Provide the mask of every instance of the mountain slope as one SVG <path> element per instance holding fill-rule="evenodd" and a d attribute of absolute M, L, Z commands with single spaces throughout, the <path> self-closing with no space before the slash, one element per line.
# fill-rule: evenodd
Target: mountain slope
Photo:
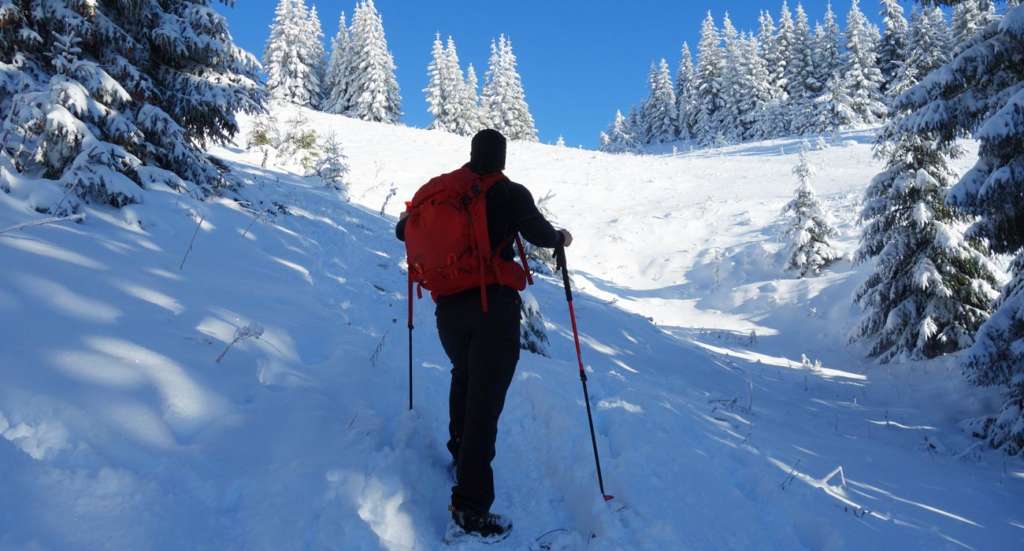
<path fill-rule="evenodd" d="M 344 203 L 317 181 L 279 168 L 260 169 L 258 153 L 230 147 L 216 151 L 246 183 L 238 199 L 200 203 L 167 190 L 149 190 L 144 203 L 118 211 L 91 209 L 84 223 L 41 226 L 0 235 L 5 277 L 0 284 L 3 383 L 0 397 L 0 468 L 9 473 L 0 496 L 0 549 L 436 549 L 445 526 L 449 486 L 445 455 L 447 363 L 435 337 L 429 300 L 416 303 L 415 411 L 407 411 L 403 247 L 392 238 L 393 220 L 376 214 L 393 184 L 398 190 L 385 211 L 392 216 L 426 177 L 459 166 L 469 146 L 463 138 L 306 112 L 314 129 L 336 131 L 352 162 L 352 204 Z M 840 345 L 851 315 L 848 290 L 863 276 L 846 263 L 814 280 L 789 280 L 775 268 L 774 215 L 791 194 L 795 142 L 774 142 L 669 158 L 614 156 L 533 144 L 512 144 L 508 174 L 550 200 L 556 218 L 578 236 L 568 259 L 581 289 L 577 303 L 606 483 L 616 500 L 605 506 L 598 494 L 564 299 L 558 279 L 542 277 L 532 290 L 547 321 L 551 359 L 524 353 L 502 417 L 496 462 L 497 510 L 512 515 L 517 527 L 501 549 L 524 549 L 542 535 L 556 549 L 711 549 L 1008 548 L 1022 541 L 1024 467 L 979 450 L 953 424 L 984 406 L 985 395 L 963 385 L 951 361 L 884 373 Z M 837 212 L 849 251 L 856 198 L 874 169 L 864 135 L 811 156 L 824 176 L 814 184 Z M 37 217 L 24 203 L 0 194 L 0 229 Z M 217 360 L 243 327 L 261 336 L 241 339 Z M 846 478 L 822 479 L 840 465 Z"/>

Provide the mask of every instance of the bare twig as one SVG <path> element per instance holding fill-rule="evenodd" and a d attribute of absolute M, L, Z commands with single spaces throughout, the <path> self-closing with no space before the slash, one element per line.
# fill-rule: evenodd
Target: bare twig
<path fill-rule="evenodd" d="M 262 326 L 258 324 L 250 324 L 236 329 L 233 339 L 216 359 L 215 362 L 219 364 L 229 350 L 240 341 L 249 338 L 259 339 L 263 334 L 264 330 Z"/>
<path fill-rule="evenodd" d="M 69 221 L 77 222 L 85 219 L 85 215 L 80 213 L 64 217 L 51 217 L 19 224 L 0 230 L 0 235 L 20 230 L 25 228 Z"/>
<path fill-rule="evenodd" d="M 179 271 L 183 270 L 186 261 L 193 247 L 194 242 L 203 223 L 205 219 L 205 215 L 202 215 L 199 220 L 197 224 L 194 232 L 184 256 L 179 266 Z"/>

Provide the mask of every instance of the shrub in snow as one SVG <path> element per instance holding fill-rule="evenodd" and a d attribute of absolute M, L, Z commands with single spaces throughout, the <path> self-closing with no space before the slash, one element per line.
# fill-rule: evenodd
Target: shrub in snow
<path fill-rule="evenodd" d="M 856 257 L 859 262 L 875 259 L 875 270 L 854 295 L 864 314 L 852 337 L 869 342 L 870 354 L 884 363 L 896 359 L 927 359 L 969 347 L 975 330 L 987 319 L 997 292 L 997 269 L 990 261 L 983 243 L 963 236 L 964 217 L 945 205 L 945 195 L 955 176 L 945 159 L 957 153 L 956 146 L 939 144 L 931 135 L 905 133 L 897 122 L 886 127 L 879 139 L 878 156 L 887 159 L 887 169 L 874 178 L 866 193 L 861 219 L 866 225 Z"/>
<path fill-rule="evenodd" d="M 986 240 L 995 253 L 1016 255 L 1011 267 L 1013 278 L 1005 288 L 992 316 L 978 331 L 972 347 L 963 357 L 964 372 L 975 384 L 1006 386 L 1006 399 L 1002 412 L 983 423 L 981 429 L 989 444 L 1013 454 L 1024 452 L 1024 251 L 1024 166 L 1021 155 L 1024 150 L 1024 7 L 1015 2 L 1000 21 L 991 22 L 974 36 L 959 55 L 899 98 L 897 106 L 910 112 L 897 123 L 906 132 L 933 132 L 942 143 L 951 143 L 970 132 L 980 143 L 978 160 L 949 193 L 947 200 L 950 205 L 978 218 L 967 235 Z"/>
<path fill-rule="evenodd" d="M 795 197 L 784 207 L 783 214 L 791 216 L 791 222 L 785 234 L 790 243 L 786 269 L 799 272 L 800 277 L 819 274 L 821 270 L 841 257 L 829 241 L 839 234 L 831 225 L 828 217 L 810 184 L 810 179 L 815 172 L 807 157 L 807 147 L 805 143 L 798 164 L 793 170 L 799 182 Z"/>
<path fill-rule="evenodd" d="M 260 339 L 264 333 L 264 328 L 259 324 L 251 324 L 236 328 L 235 332 L 231 341 L 216 359 L 216 363 L 220 363 L 231 348 L 240 341 L 247 339 Z"/>
<path fill-rule="evenodd" d="M 319 143 L 319 156 L 314 163 L 314 170 L 327 186 L 339 192 L 344 200 L 348 201 L 348 187 L 346 180 L 349 170 L 346 158 L 341 143 L 333 133 Z"/>
<path fill-rule="evenodd" d="M 545 330 L 544 321 L 539 304 L 530 292 L 523 292 L 521 306 L 522 321 L 521 326 L 520 347 L 524 350 L 543 356 L 549 356 L 548 348 L 549 340 Z"/>
<path fill-rule="evenodd" d="M 254 125 L 249 134 L 247 141 L 247 146 L 251 149 L 255 149 L 261 152 L 261 167 L 265 168 L 269 159 L 270 153 L 281 145 L 282 137 L 279 128 L 279 123 L 277 118 L 272 113 L 268 112 L 256 117 Z"/>
<path fill-rule="evenodd" d="M 528 263 L 531 270 L 536 273 L 540 273 L 550 275 L 554 274 L 557 269 L 557 265 L 553 249 L 537 247 L 525 240 L 523 240 Z M 537 200 L 537 207 L 547 220 L 552 221 L 554 220 L 553 216 L 549 209 L 549 202 L 554 196 L 553 192 L 549 192 Z"/>
<path fill-rule="evenodd" d="M 159 182 L 180 190 L 188 179 L 208 193 L 228 186 L 217 166 L 202 152 L 205 141 L 226 142 L 237 132 L 236 111 L 257 112 L 262 109 L 263 92 L 256 78 L 258 62 L 233 44 L 225 19 L 203 1 L 171 0 L 143 5 L 99 2 L 0 2 L 0 157 L 7 157 L 17 172 L 43 185 L 57 183 L 83 199 L 119 206 L 140 200 L 142 187 Z M 64 203 L 74 210 L 75 199 Z"/>
<path fill-rule="evenodd" d="M 319 138 L 317 132 L 308 126 L 308 120 L 300 113 L 288 121 L 286 129 L 281 139 L 279 149 L 282 157 L 298 164 L 308 174 L 315 172 L 316 165 L 322 156 L 319 146 Z"/>

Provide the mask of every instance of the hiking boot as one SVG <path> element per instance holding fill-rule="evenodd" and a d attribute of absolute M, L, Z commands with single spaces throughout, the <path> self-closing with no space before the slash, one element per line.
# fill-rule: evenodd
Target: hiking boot
<path fill-rule="evenodd" d="M 446 538 L 453 540 L 465 536 L 472 536 L 480 539 L 487 543 L 493 543 L 502 540 L 509 535 L 512 525 L 511 521 L 503 516 L 491 513 L 479 513 L 472 511 L 460 511 L 450 507 L 454 530 L 450 530 Z"/>

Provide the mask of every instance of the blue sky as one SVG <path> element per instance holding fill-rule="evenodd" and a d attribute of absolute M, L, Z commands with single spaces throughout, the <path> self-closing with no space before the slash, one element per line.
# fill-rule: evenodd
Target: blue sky
<path fill-rule="evenodd" d="M 666 56 L 675 72 L 682 42 L 688 40 L 695 53 L 700 23 L 709 7 L 718 21 L 726 10 L 740 30 L 756 30 L 759 10 L 769 8 L 776 17 L 782 0 L 759 1 L 625 0 L 510 0 L 503 2 L 459 0 L 435 1 L 407 0 L 375 0 L 384 18 L 385 31 L 398 66 L 398 77 L 403 99 L 404 123 L 420 127 L 430 123 L 423 92 L 434 32 L 454 36 L 463 65 L 473 62 L 482 81 L 492 38 L 503 32 L 512 39 L 526 91 L 543 142 L 553 142 L 562 134 L 569 145 L 596 146 L 598 133 L 610 123 L 616 109 L 625 110 L 645 96 L 649 63 Z M 234 8 L 224 8 L 237 44 L 261 57 L 277 0 L 240 0 Z M 316 2 L 328 44 L 337 29 L 337 19 L 342 9 L 350 16 L 356 0 L 322 1 Z M 803 3 L 813 22 L 824 14 L 826 0 L 807 0 Z M 834 6 L 844 27 L 851 0 L 835 0 Z M 878 0 L 862 0 L 861 8 L 877 23 Z"/>

